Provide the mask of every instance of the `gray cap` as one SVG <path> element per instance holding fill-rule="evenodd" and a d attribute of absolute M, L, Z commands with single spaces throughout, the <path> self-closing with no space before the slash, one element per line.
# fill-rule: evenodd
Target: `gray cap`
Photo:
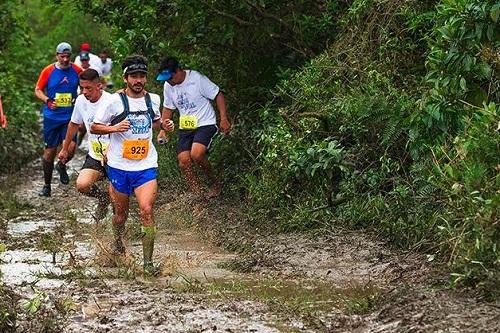
<path fill-rule="evenodd" d="M 61 54 L 70 54 L 72 53 L 72 49 L 70 44 L 65 42 L 62 42 L 58 44 L 56 48 L 56 53 Z"/>

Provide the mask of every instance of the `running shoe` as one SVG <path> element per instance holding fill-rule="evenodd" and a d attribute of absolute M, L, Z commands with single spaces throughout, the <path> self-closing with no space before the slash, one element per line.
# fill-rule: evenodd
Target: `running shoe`
<path fill-rule="evenodd" d="M 112 254 L 115 256 L 120 256 L 125 255 L 125 246 L 124 246 L 121 238 L 118 238 L 117 240 L 116 238 L 112 245 L 113 251 L 112 249 Z"/>
<path fill-rule="evenodd" d="M 155 265 L 153 262 L 149 261 L 148 262 L 144 262 L 143 268 L 144 272 L 145 275 L 150 276 L 157 276 L 160 274 L 161 270 L 159 266 L 160 265 Z"/>
<path fill-rule="evenodd" d="M 45 184 L 42 189 L 39 193 L 39 196 L 48 197 L 52 196 L 51 195 L 51 185 L 49 185 Z"/>
<path fill-rule="evenodd" d="M 56 170 L 59 174 L 60 178 L 60 182 L 63 184 L 69 184 L 69 177 L 67 173 L 66 166 L 63 164 L 59 162 L 58 162 L 55 167 Z"/>

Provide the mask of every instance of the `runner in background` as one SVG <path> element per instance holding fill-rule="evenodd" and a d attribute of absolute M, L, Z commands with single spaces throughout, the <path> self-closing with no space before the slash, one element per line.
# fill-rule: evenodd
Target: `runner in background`
<path fill-rule="evenodd" d="M 69 155 L 69 143 L 76 133 L 82 124 L 89 131 L 97 109 L 105 107 L 111 98 L 111 94 L 102 90 L 102 85 L 99 73 L 94 69 L 90 68 L 81 72 L 79 76 L 80 80 L 81 93 L 77 98 L 71 119 L 69 123 L 65 141 L 58 156 L 59 160 L 65 162 Z M 97 184 L 97 182 L 106 178 L 106 173 L 103 162 L 103 155 L 109 145 L 109 135 L 101 135 L 89 134 L 88 145 L 88 154 L 76 181 L 76 187 L 79 192 L 85 195 L 99 199 L 98 203 L 94 216 L 97 221 L 102 220 L 106 215 L 108 206 L 110 202 L 109 194 L 107 188 L 103 191 Z"/>
<path fill-rule="evenodd" d="M 57 148 L 62 143 L 66 136 L 67 126 L 72 114 L 75 100 L 77 96 L 77 91 L 79 80 L 78 75 L 82 68 L 70 62 L 72 50 L 70 44 L 63 42 L 56 47 L 56 54 L 57 62 L 46 66 L 42 71 L 36 84 L 35 91 L 36 97 L 44 103 L 43 108 L 43 129 L 45 148 L 43 153 L 42 162 L 44 178 L 44 185 L 39 195 L 47 197 L 51 196 L 51 182 Z M 56 169 L 59 173 L 61 183 L 65 184 L 69 184 L 69 177 L 67 173 L 65 164 L 60 161 L 56 165 Z M 67 161 L 71 160 L 77 144 L 73 141 L 69 144 Z"/>
<path fill-rule="evenodd" d="M 221 194 L 221 183 L 214 173 L 207 157 L 213 138 L 217 135 L 218 131 L 216 115 L 211 101 L 215 101 L 220 117 L 220 130 L 226 134 L 230 132 L 231 126 L 227 118 L 225 98 L 220 88 L 204 75 L 194 70 L 186 70 L 181 67 L 177 59 L 169 57 L 161 63 L 157 81 L 164 81 L 164 98 L 162 116 L 163 121 L 171 120 L 174 109 L 179 110 L 179 137 L 177 145 L 177 155 L 180 168 L 192 191 L 197 198 L 215 198 Z M 199 165 L 211 184 L 209 191 L 205 194 L 194 169 L 194 165 Z M 166 132 L 160 131 L 157 140 L 166 140 Z"/>
<path fill-rule="evenodd" d="M 101 60 L 101 64 L 102 76 L 104 79 L 106 88 L 111 90 L 113 88 L 112 75 L 111 77 L 112 65 L 112 59 L 108 57 L 108 53 L 107 50 L 103 50 L 99 53 L 99 57 Z"/>
<path fill-rule="evenodd" d="M 96 70 L 98 74 L 101 79 L 102 82 L 103 80 L 102 75 L 102 71 L 100 67 L 96 67 L 91 65 L 90 60 L 90 56 L 89 52 L 85 51 L 81 51 L 79 57 L 80 57 L 81 65 L 82 70 L 86 70 L 90 68 Z M 78 130 L 77 139 L 77 146 L 79 147 L 81 144 L 87 132 L 87 128 L 88 127 L 83 124 L 82 123 Z M 78 89 L 78 94 L 80 94 L 80 86 Z"/>
<path fill-rule="evenodd" d="M 101 62 L 100 58 L 96 55 L 90 52 L 90 44 L 88 43 L 82 43 L 80 47 L 80 52 L 86 52 L 89 54 L 90 60 L 90 66 L 93 68 L 101 68 Z M 81 62 L 80 55 L 78 55 L 75 59 L 74 63 L 80 67 L 81 67 Z"/>

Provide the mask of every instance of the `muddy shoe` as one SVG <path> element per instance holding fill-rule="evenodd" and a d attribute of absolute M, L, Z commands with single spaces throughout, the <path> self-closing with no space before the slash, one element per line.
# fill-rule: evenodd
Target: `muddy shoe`
<path fill-rule="evenodd" d="M 161 270 L 159 265 L 156 265 L 152 262 L 145 262 L 143 267 L 144 273 L 145 275 L 150 276 L 157 276 L 160 274 Z"/>
<path fill-rule="evenodd" d="M 222 184 L 218 182 L 215 182 L 211 187 L 207 195 L 207 198 L 210 199 L 214 199 L 220 196 L 222 189 Z"/>
<path fill-rule="evenodd" d="M 57 163 L 55 167 L 56 170 L 59 174 L 60 178 L 60 182 L 63 184 L 69 184 L 69 177 L 67 173 L 66 167 L 65 165 L 61 163 Z"/>
<path fill-rule="evenodd" d="M 42 189 L 39 193 L 39 196 L 46 197 L 50 197 L 51 195 L 51 185 L 46 185 L 48 184 L 44 185 Z"/>
<path fill-rule="evenodd" d="M 125 255 L 125 247 L 121 239 L 120 239 L 113 241 L 112 248 L 113 249 L 112 254 L 115 256 L 121 256 Z"/>

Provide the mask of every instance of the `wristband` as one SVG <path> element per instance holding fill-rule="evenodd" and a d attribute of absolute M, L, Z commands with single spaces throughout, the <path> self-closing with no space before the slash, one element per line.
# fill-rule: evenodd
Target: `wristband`
<path fill-rule="evenodd" d="M 55 106 L 55 103 L 53 99 L 48 98 L 46 102 L 46 104 L 49 108 L 53 108 L 51 107 Z"/>

